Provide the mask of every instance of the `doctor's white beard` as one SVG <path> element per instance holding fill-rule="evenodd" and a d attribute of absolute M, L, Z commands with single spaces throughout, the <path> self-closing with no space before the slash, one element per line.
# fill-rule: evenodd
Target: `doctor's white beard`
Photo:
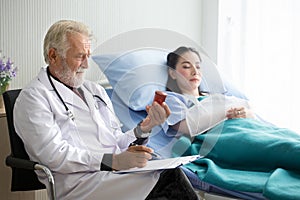
<path fill-rule="evenodd" d="M 63 59 L 62 66 L 62 70 L 58 70 L 55 72 L 57 76 L 58 79 L 65 84 L 75 88 L 77 88 L 81 86 L 85 79 L 85 73 L 80 73 L 83 75 L 79 76 L 74 76 L 74 73 L 70 68 L 65 59 Z M 85 70 L 85 68 L 81 66 L 80 68 L 79 66 L 78 72 L 84 72 Z"/>

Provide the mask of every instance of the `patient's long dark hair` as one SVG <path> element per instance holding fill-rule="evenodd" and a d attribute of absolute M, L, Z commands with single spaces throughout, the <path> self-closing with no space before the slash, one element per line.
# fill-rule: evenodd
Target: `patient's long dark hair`
<path fill-rule="evenodd" d="M 181 46 L 174 51 L 169 53 L 167 56 L 167 62 L 168 70 L 176 70 L 176 65 L 181 55 L 189 51 L 194 53 L 199 57 L 200 61 L 202 61 L 199 52 L 195 49 L 191 47 L 189 47 Z M 176 80 L 172 79 L 168 72 L 168 78 L 166 88 L 167 91 L 177 92 L 176 93 L 182 94 L 181 90 L 180 89 L 177 84 Z M 199 88 L 199 95 L 201 96 L 203 95 Z"/>

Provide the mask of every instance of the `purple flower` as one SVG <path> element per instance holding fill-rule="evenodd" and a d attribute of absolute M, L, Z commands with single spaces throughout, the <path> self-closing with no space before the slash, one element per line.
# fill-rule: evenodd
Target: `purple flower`
<path fill-rule="evenodd" d="M 0 59 L 0 71 L 3 71 L 5 68 L 5 62 L 4 64 L 1 58 Z"/>
<path fill-rule="evenodd" d="M 2 92 L 2 87 L 6 87 L 12 79 L 14 77 L 16 77 L 17 73 L 17 66 L 16 68 L 10 58 L 6 59 L 4 59 L 6 58 L 1 56 L 1 50 L 0 52 L 0 84 L 1 90 Z"/>
<path fill-rule="evenodd" d="M 5 70 L 9 71 L 11 69 L 12 63 L 10 60 L 10 58 L 8 58 L 6 64 L 6 69 Z"/>

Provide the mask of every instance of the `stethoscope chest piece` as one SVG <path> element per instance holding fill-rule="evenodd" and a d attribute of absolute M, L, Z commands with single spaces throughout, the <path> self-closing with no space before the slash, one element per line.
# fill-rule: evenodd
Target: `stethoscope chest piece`
<path fill-rule="evenodd" d="M 67 111 L 67 115 L 71 120 L 75 121 L 75 117 L 73 113 L 69 110 Z"/>

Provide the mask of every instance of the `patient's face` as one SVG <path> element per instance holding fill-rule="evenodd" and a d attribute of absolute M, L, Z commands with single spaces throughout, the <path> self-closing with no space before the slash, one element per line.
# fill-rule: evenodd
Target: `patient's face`
<path fill-rule="evenodd" d="M 201 82 L 201 78 L 202 76 L 200 70 L 200 59 L 196 53 L 189 51 L 180 56 L 176 65 L 176 69 L 173 78 L 175 78 L 178 86 L 182 92 L 183 93 L 198 96 L 199 94 L 198 88 Z"/>

